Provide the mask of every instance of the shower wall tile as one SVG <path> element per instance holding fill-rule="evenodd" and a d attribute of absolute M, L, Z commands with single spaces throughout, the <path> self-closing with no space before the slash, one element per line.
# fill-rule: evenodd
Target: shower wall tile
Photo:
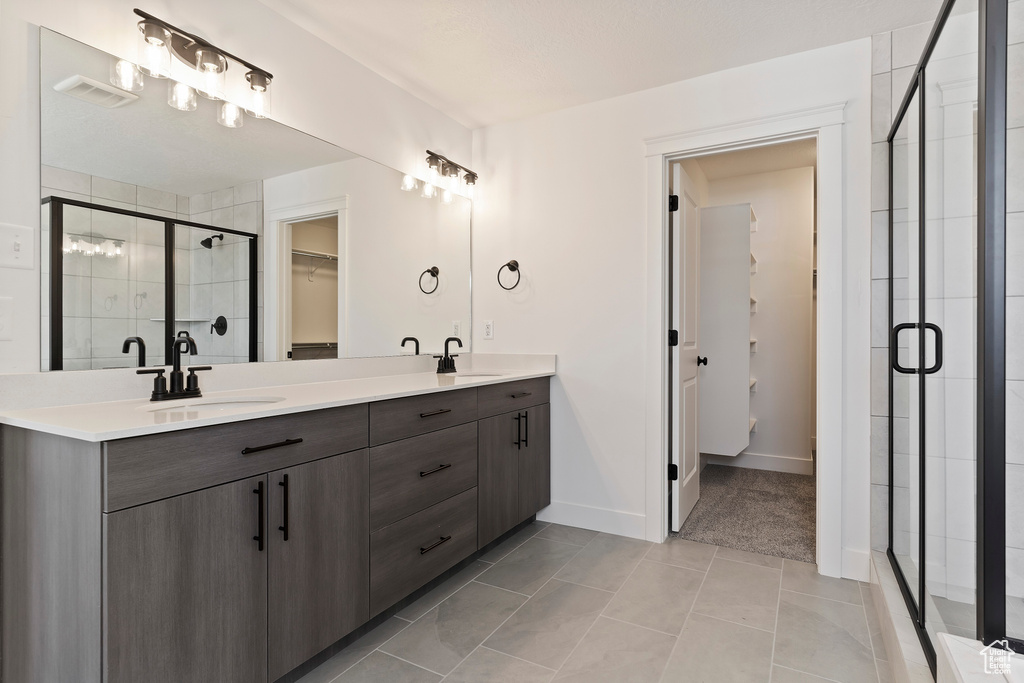
<path fill-rule="evenodd" d="M 892 67 L 891 52 L 891 33 L 887 32 L 872 36 L 872 74 L 886 73 L 890 71 Z"/>
<path fill-rule="evenodd" d="M 887 138 L 892 119 L 892 100 L 891 75 L 888 71 L 872 75 L 872 113 L 871 117 L 872 137 L 872 142 L 885 142 Z"/>
<path fill-rule="evenodd" d="M 89 277 L 85 277 L 65 274 L 63 278 L 63 315 L 74 317 L 87 317 L 91 315 L 92 305 L 92 297 L 91 282 Z"/>
<path fill-rule="evenodd" d="M 235 252 L 234 245 L 230 243 L 231 235 L 226 235 L 224 241 L 215 241 L 211 250 L 209 250 L 212 263 L 211 270 L 211 282 L 229 282 L 235 279 L 234 265 L 235 261 Z"/>
<path fill-rule="evenodd" d="M 177 195 L 176 200 L 176 210 L 180 218 L 187 219 L 191 213 L 190 204 L 190 198 L 182 195 Z"/>
<path fill-rule="evenodd" d="M 200 247 L 191 249 L 191 283 L 194 285 L 211 283 L 213 281 L 212 276 L 213 261 L 212 250 Z"/>
<path fill-rule="evenodd" d="M 213 283 L 212 289 L 211 317 L 215 318 L 222 315 L 228 318 L 232 317 L 234 313 L 234 282 Z"/>
<path fill-rule="evenodd" d="M 194 216 L 202 213 L 211 211 L 213 207 L 212 204 L 212 193 L 204 193 L 191 196 L 190 199 L 190 203 L 189 212 Z"/>
<path fill-rule="evenodd" d="M 237 280 L 233 282 L 233 300 L 234 304 L 233 317 L 238 318 L 248 318 L 249 314 L 249 282 L 246 280 Z"/>
<path fill-rule="evenodd" d="M 1006 338 L 1012 340 L 1019 340 L 1024 332 L 1024 297 L 1015 296 L 1006 298 Z M 1024 380 L 1024 347 L 1020 344 L 1006 344 L 1006 374 L 1008 379 L 1017 380 Z"/>
<path fill-rule="evenodd" d="M 105 199 L 123 203 L 125 205 L 129 205 L 133 208 L 137 208 L 137 186 L 121 182 L 93 176 L 91 186 L 91 194 L 94 199 Z"/>
<path fill-rule="evenodd" d="M 259 231 L 262 218 L 262 202 L 254 201 L 235 205 L 234 208 L 233 225 L 234 229 L 255 234 Z"/>
<path fill-rule="evenodd" d="M 872 143 L 871 191 L 871 211 L 883 211 L 888 209 L 888 143 Z"/>
<path fill-rule="evenodd" d="M 126 319 L 128 315 L 128 288 L 127 281 L 123 279 L 112 279 L 93 277 L 91 281 L 92 288 L 91 295 L 91 313 L 94 319 L 104 319 L 111 318 Z"/>
<path fill-rule="evenodd" d="M 1008 5 L 1008 44 L 1014 44 L 1024 42 L 1024 4 L 1017 0 L 1011 0 Z"/>
<path fill-rule="evenodd" d="M 872 211 L 872 279 L 888 279 L 888 256 L 889 252 L 888 243 L 888 210 Z"/>
<path fill-rule="evenodd" d="M 889 432 L 888 417 L 871 417 L 871 484 L 886 485 L 888 482 L 888 436 Z"/>
<path fill-rule="evenodd" d="M 871 484 L 871 547 L 875 550 L 885 550 L 888 543 L 888 487 L 884 485 Z"/>
<path fill-rule="evenodd" d="M 871 416 L 888 416 L 888 381 L 889 361 L 887 348 L 871 348 Z"/>
<path fill-rule="evenodd" d="M 92 177 L 86 174 L 45 165 L 41 165 L 41 185 L 59 192 L 43 193 L 44 197 L 56 193 L 66 196 L 70 193 L 88 197 L 92 194 Z"/>
<path fill-rule="evenodd" d="M 1024 465 L 1024 420 L 1018 419 L 1006 421 L 1006 462 Z M 1007 415 L 1024 415 L 1024 381 L 1007 381 L 1006 399 Z"/>
<path fill-rule="evenodd" d="M 898 69 L 902 67 L 915 66 L 919 60 L 932 27 L 932 22 L 927 22 L 910 26 L 892 31 L 891 36 L 892 56 L 892 69 Z"/>
<path fill-rule="evenodd" d="M 124 318 L 93 318 L 92 323 L 92 358 L 113 358 L 121 355 L 121 350 L 124 339 L 128 336 L 128 320 Z"/>
<path fill-rule="evenodd" d="M 190 289 L 190 317 L 196 319 L 202 318 L 206 319 L 210 318 L 212 314 L 213 296 L 213 284 L 193 284 Z"/>
<path fill-rule="evenodd" d="M 234 197 L 234 188 L 225 188 L 227 189 L 217 190 L 212 193 L 212 209 L 216 210 L 217 209 L 233 206 L 235 202 Z"/>
<path fill-rule="evenodd" d="M 895 120 L 914 74 L 915 68 L 911 66 L 906 67 L 893 70 L 891 77 L 892 94 L 891 92 L 892 112 L 893 121 Z"/>
<path fill-rule="evenodd" d="M 215 208 L 211 213 L 211 224 L 219 228 L 226 228 L 231 229 L 234 225 L 234 207 L 229 206 L 222 208 Z"/>
<path fill-rule="evenodd" d="M 178 212 L 178 196 L 169 192 L 139 186 L 137 192 L 137 203 L 141 210 L 146 209 L 155 209 L 172 213 Z"/>
<path fill-rule="evenodd" d="M 262 199 L 258 191 L 261 185 L 259 181 L 253 181 L 233 188 L 233 203 L 236 205 L 252 202 Z"/>
<path fill-rule="evenodd" d="M 888 348 L 888 332 L 889 328 L 888 313 L 888 299 L 889 293 L 888 280 L 872 280 L 871 285 L 871 346 L 875 348 Z"/>

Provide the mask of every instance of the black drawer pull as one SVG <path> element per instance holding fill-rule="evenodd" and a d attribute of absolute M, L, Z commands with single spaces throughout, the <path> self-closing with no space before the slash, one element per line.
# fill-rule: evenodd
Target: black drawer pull
<path fill-rule="evenodd" d="M 258 549 L 261 553 L 264 549 L 264 485 L 263 481 L 259 481 L 256 489 L 252 492 L 258 496 L 258 528 L 257 535 L 252 539 L 258 542 Z"/>
<path fill-rule="evenodd" d="M 529 432 L 528 421 L 528 411 L 524 411 L 522 423 L 523 429 L 522 446 L 528 448 L 528 436 Z"/>
<path fill-rule="evenodd" d="M 284 474 L 283 479 L 279 484 L 279 486 L 283 487 L 283 516 L 282 524 L 278 529 L 283 532 L 283 540 L 287 542 L 289 537 L 288 530 L 288 519 L 289 497 L 289 485 L 288 474 Z"/>
<path fill-rule="evenodd" d="M 424 413 L 420 413 L 420 418 L 424 418 L 443 414 L 451 412 L 451 409 L 441 409 L 433 411 Z"/>
<path fill-rule="evenodd" d="M 438 540 L 428 546 L 420 548 L 420 555 L 424 554 L 434 549 L 452 538 L 452 535 L 442 537 Z"/>
<path fill-rule="evenodd" d="M 293 445 L 304 442 L 302 438 L 295 439 L 287 439 L 280 442 L 254 447 L 247 447 L 242 449 L 241 453 L 244 455 L 281 447 Z"/>
<path fill-rule="evenodd" d="M 522 435 L 522 415 L 517 413 L 517 414 L 513 419 L 516 423 L 516 439 L 513 443 L 517 448 L 517 450 L 521 450 L 523 442 Z"/>
<path fill-rule="evenodd" d="M 522 392 L 520 393 L 514 393 L 510 395 L 511 400 L 512 399 L 517 399 L 529 396 L 533 395 L 532 394 L 532 392 Z"/>
<path fill-rule="evenodd" d="M 419 472 L 421 478 L 429 475 L 446 469 L 451 467 L 451 464 L 442 464 L 437 467 L 433 469 Z"/>

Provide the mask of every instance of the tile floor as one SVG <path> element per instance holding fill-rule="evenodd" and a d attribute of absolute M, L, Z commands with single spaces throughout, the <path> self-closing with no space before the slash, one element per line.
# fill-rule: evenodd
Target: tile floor
<path fill-rule="evenodd" d="M 890 683 L 891 676 L 867 584 L 819 576 L 813 565 L 678 539 L 657 544 L 570 527 L 534 522 L 301 679 L 300 683 L 413 682 L 655 681 L 809 683 L 823 681 Z"/>

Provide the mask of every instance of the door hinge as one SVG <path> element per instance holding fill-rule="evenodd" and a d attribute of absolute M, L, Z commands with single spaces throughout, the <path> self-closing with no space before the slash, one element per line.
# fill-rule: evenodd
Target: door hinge
<path fill-rule="evenodd" d="M 678 465 L 674 464 L 668 464 L 668 477 L 669 481 L 674 481 L 678 480 Z"/>
<path fill-rule="evenodd" d="M 669 195 L 668 211 L 673 212 L 677 211 L 679 207 L 679 199 L 677 195 Z"/>
<path fill-rule="evenodd" d="M 668 343 L 670 347 L 678 346 L 678 330 L 670 329 L 668 333 Z"/>

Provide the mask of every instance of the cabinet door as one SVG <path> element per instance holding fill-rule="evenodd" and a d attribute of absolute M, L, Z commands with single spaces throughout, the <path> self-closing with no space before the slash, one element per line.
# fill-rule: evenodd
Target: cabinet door
<path fill-rule="evenodd" d="M 524 410 L 520 414 L 524 424 L 523 430 L 527 437 L 526 441 L 519 453 L 518 470 L 518 521 L 523 521 L 550 504 L 550 404 L 545 404 Z"/>
<path fill-rule="evenodd" d="M 515 525 L 519 518 L 519 444 L 521 435 L 519 413 L 507 413 L 478 421 L 478 544 L 481 548 Z"/>
<path fill-rule="evenodd" d="M 269 602 L 268 663 L 270 680 L 276 680 L 355 629 L 369 619 L 369 534 L 368 451 L 364 449 L 273 472 L 269 476 Z"/>
<path fill-rule="evenodd" d="M 266 681 L 267 561 L 255 538 L 265 527 L 264 506 L 267 478 L 259 476 L 104 515 L 104 680 L 110 683 L 209 681 L 248 683 Z"/>

